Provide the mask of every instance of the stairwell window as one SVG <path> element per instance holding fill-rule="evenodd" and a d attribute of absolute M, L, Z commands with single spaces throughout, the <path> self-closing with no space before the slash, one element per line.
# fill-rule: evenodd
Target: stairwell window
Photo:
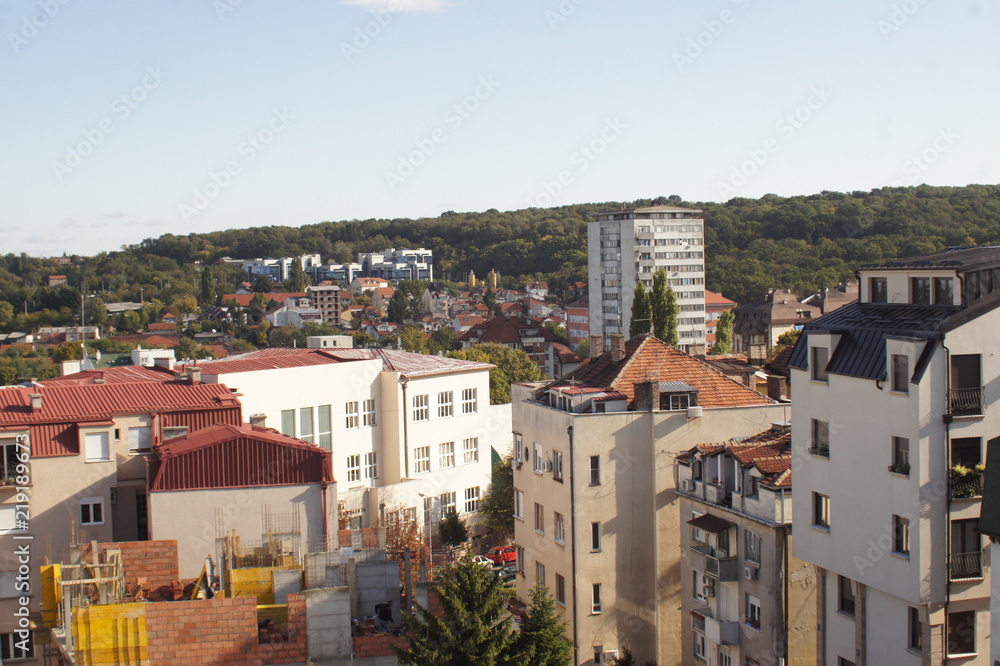
<path fill-rule="evenodd" d="M 902 555 L 909 555 L 910 539 L 910 524 L 909 519 L 898 515 L 893 515 L 893 519 L 894 553 Z"/>
<path fill-rule="evenodd" d="M 594 583 L 592 587 L 592 614 L 600 614 L 603 612 L 602 595 L 602 583 Z"/>
<path fill-rule="evenodd" d="M 813 526 L 829 530 L 831 517 L 830 514 L 830 500 L 829 496 L 819 493 L 813 492 Z"/>
<path fill-rule="evenodd" d="M 838 611 L 852 618 L 855 617 L 856 607 L 856 600 L 853 592 L 851 579 L 843 576 L 838 576 Z"/>
<path fill-rule="evenodd" d="M 376 415 L 376 405 L 374 399 L 366 399 L 363 404 L 363 426 L 374 426 L 376 423 L 375 413 Z"/>
<path fill-rule="evenodd" d="M 373 452 L 365 453 L 365 479 L 375 479 L 378 477 L 377 468 L 377 453 Z"/>
<path fill-rule="evenodd" d="M 909 383 L 908 358 L 906 355 L 898 354 L 891 354 L 891 361 L 892 374 L 891 379 L 891 390 L 897 392 L 908 393 Z"/>
<path fill-rule="evenodd" d="M 829 359 L 829 350 L 824 347 L 813 347 L 811 350 L 811 362 L 812 380 L 827 382 L 829 376 L 827 371 L 827 367 Z"/>
<path fill-rule="evenodd" d="M 593 486 L 601 485 L 600 464 L 600 456 L 590 456 L 590 485 Z"/>
<path fill-rule="evenodd" d="M 908 648 L 915 651 L 922 651 L 922 624 L 920 618 L 920 612 L 918 608 L 908 607 Z"/>

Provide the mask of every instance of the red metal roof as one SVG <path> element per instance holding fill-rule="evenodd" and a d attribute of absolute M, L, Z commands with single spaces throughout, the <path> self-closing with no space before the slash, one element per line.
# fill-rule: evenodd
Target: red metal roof
<path fill-rule="evenodd" d="M 280 368 L 287 368 L 334 364 L 340 361 L 328 355 L 327 350 L 311 349 L 272 348 L 230 356 L 224 360 L 202 362 L 196 363 L 206 375 L 221 375 L 235 373 L 257 371 Z M 180 367 L 185 370 L 194 364 L 189 364 Z"/>
<path fill-rule="evenodd" d="M 93 384 L 95 380 L 103 380 L 107 383 L 162 382 L 175 380 L 174 374 L 167 370 L 141 366 L 130 365 L 103 369 L 89 370 L 66 375 L 41 382 L 36 385 L 43 386 L 80 385 Z"/>
<path fill-rule="evenodd" d="M 310 484 L 333 482 L 331 453 L 323 448 L 281 434 L 274 430 L 245 424 L 212 426 L 186 436 L 153 446 L 155 456 L 148 460 L 151 492 L 167 491 Z"/>

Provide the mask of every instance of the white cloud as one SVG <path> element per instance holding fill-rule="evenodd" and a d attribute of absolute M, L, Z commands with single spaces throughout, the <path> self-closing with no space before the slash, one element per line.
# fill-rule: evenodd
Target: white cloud
<path fill-rule="evenodd" d="M 392 12 L 421 13 L 436 13 L 456 4 L 450 0 L 342 0 L 343 4 L 358 6 L 371 11 L 387 10 Z"/>

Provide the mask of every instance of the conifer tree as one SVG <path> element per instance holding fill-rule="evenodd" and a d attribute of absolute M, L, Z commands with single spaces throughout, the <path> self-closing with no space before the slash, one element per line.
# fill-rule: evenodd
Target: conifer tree
<path fill-rule="evenodd" d="M 522 634 L 518 637 L 516 651 L 521 658 L 534 666 L 570 666 L 573 658 L 572 642 L 565 636 L 566 623 L 560 621 L 555 612 L 552 598 L 544 585 L 536 585 L 530 591 L 530 605 L 523 625 Z"/>
<path fill-rule="evenodd" d="M 208 308 L 216 305 L 217 295 L 215 287 L 215 282 L 213 272 L 211 266 L 206 265 L 202 269 L 201 278 L 200 301 L 203 308 Z"/>
<path fill-rule="evenodd" d="M 732 353 L 732 340 L 734 316 L 731 310 L 725 310 L 720 316 L 716 329 L 716 339 L 712 349 L 712 354 L 717 354 Z"/>
<path fill-rule="evenodd" d="M 662 340 L 666 341 L 667 328 L 667 313 L 666 309 L 667 301 L 667 277 L 665 269 L 661 268 L 654 275 L 650 305 L 652 321 L 652 331 L 654 336 Z"/>
<path fill-rule="evenodd" d="M 444 568 L 439 575 L 436 590 L 443 612 L 443 617 L 435 617 L 419 604 L 415 604 L 414 614 L 404 613 L 411 630 L 407 635 L 408 649 L 394 648 L 401 664 L 412 666 L 512 666 L 531 662 L 515 658 L 515 639 L 507 607 L 511 595 L 503 586 L 501 579 L 487 567 L 472 561 L 471 556 L 466 556 L 451 566 Z"/>
<path fill-rule="evenodd" d="M 440 523 L 439 532 L 442 542 L 447 546 L 457 546 L 464 542 L 468 539 L 468 529 L 462 520 L 458 515 L 454 507 L 450 507 L 446 512 Z"/>
<path fill-rule="evenodd" d="M 678 320 L 679 308 L 676 293 L 668 285 L 666 293 L 666 303 L 665 307 L 666 317 L 666 337 L 662 339 L 675 347 L 679 342 L 678 329 Z"/>
<path fill-rule="evenodd" d="M 650 299 L 642 282 L 641 281 L 636 284 L 634 292 L 629 327 L 629 338 L 649 332 L 651 327 L 651 306 Z"/>

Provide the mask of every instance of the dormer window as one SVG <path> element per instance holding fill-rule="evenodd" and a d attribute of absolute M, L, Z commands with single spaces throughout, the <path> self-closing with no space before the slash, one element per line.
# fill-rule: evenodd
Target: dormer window
<path fill-rule="evenodd" d="M 872 303 L 887 303 L 888 301 L 887 279 L 883 277 L 874 277 L 869 279 L 869 301 Z"/>
<path fill-rule="evenodd" d="M 934 278 L 934 303 L 940 305 L 951 305 L 954 301 L 954 293 L 953 280 L 950 278 Z"/>
<path fill-rule="evenodd" d="M 931 279 L 928 277 L 915 277 L 911 279 L 911 304 L 931 304 Z"/>
<path fill-rule="evenodd" d="M 669 398 L 669 403 L 666 409 L 671 410 L 686 410 L 690 405 L 690 394 L 665 394 L 663 398 Z"/>

